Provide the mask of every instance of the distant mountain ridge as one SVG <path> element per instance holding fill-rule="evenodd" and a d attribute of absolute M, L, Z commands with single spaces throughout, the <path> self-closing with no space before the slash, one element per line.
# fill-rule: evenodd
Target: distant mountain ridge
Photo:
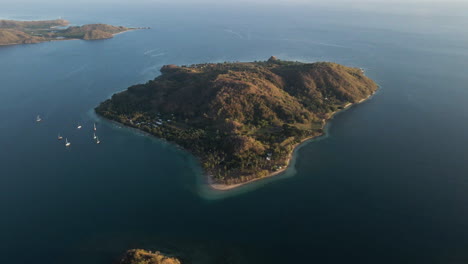
<path fill-rule="evenodd" d="M 57 26 L 65 26 L 69 25 L 69 21 L 62 19 L 55 19 L 57 20 L 53 20 L 31 21 L 27 21 L 5 20 L 0 20 L 0 28 L 5 29 L 27 30 L 32 30 L 40 28 L 40 29 L 49 28 Z"/>
<path fill-rule="evenodd" d="M 123 92 L 116 94 L 96 108 L 96 112 L 105 117 L 127 125 L 141 129 L 158 137 L 173 142 L 194 153 L 200 160 L 204 169 L 216 183 L 231 184 L 240 183 L 267 176 L 282 170 L 287 166 L 293 148 L 305 139 L 321 135 L 326 120 L 337 111 L 367 98 L 376 91 L 377 85 L 357 68 L 352 68 L 329 62 L 306 63 L 282 61 L 272 56 L 268 61 L 262 62 L 203 64 L 188 66 L 167 65 L 161 68 L 162 75 L 147 83 L 133 86 Z"/>

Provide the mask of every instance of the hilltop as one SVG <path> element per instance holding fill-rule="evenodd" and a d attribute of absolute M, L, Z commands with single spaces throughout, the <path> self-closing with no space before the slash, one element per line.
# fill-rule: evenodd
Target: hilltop
<path fill-rule="evenodd" d="M 376 91 L 377 85 L 359 69 L 328 62 L 307 63 L 283 61 L 273 57 L 264 62 L 210 63 L 187 66 L 167 65 L 161 68 L 162 75 L 144 84 L 135 85 L 105 101 L 96 108 L 97 113 L 107 118 L 132 127 L 140 129 L 160 138 L 176 143 L 198 157 L 205 171 L 209 175 L 212 183 L 232 185 L 271 175 L 285 169 L 288 164 L 292 151 L 297 144 L 305 140 L 322 134 L 324 124 L 335 112 L 348 106 L 366 99 Z"/>
<path fill-rule="evenodd" d="M 140 249 L 135 249 L 131 250 L 128 250 L 121 260 L 120 260 L 119 264 L 181 264 L 181 262 L 176 258 L 166 256 L 159 252 L 153 252 Z"/>
<path fill-rule="evenodd" d="M 0 45 L 4 45 L 27 44 L 58 40 L 80 39 L 87 40 L 94 40 L 112 38 L 114 34 L 124 32 L 136 28 L 128 28 L 120 26 L 114 26 L 103 24 L 91 24 L 80 26 L 76 26 L 66 27 L 70 24 L 67 20 L 61 19 L 55 20 L 29 21 L 0 20 Z"/>
<path fill-rule="evenodd" d="M 87 25 L 70 27 L 60 32 L 60 36 L 68 38 L 74 38 L 88 40 L 104 39 L 108 38 L 112 38 L 114 34 L 121 33 L 130 29 L 125 27 L 119 26 L 114 26 L 103 24 L 89 24 Z"/>

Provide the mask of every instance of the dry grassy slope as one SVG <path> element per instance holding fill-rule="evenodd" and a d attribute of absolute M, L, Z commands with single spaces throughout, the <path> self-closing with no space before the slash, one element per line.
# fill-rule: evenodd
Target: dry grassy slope
<path fill-rule="evenodd" d="M 329 112 L 329 109 L 321 109 L 322 105 L 334 103 L 338 105 L 358 101 L 365 98 L 377 89 L 377 85 L 373 81 L 363 75 L 359 69 L 347 67 L 332 63 L 295 64 L 287 65 L 272 63 L 234 63 L 232 64 L 210 64 L 194 67 L 163 67 L 161 76 L 145 85 L 137 85 L 132 87 L 126 92 L 114 96 L 112 101 L 125 103 L 132 102 L 140 106 L 142 111 L 153 110 L 160 112 L 172 113 L 189 119 L 194 122 L 199 121 L 201 117 L 214 121 L 223 121 L 227 118 L 243 123 L 247 123 L 264 119 L 279 124 L 283 123 L 308 122 L 315 118 L 321 113 Z"/>
<path fill-rule="evenodd" d="M 0 45 L 24 44 L 33 43 L 37 43 L 43 41 L 44 41 L 44 39 L 40 37 L 35 37 L 20 31 L 8 29 L 0 29 Z"/>
<path fill-rule="evenodd" d="M 376 86 L 374 82 L 363 75 L 360 69 L 347 67 L 339 64 L 322 62 L 322 63 L 307 64 L 302 66 L 298 66 L 278 68 L 272 70 L 282 77 L 286 82 L 285 90 L 289 92 L 291 95 L 300 97 L 303 99 L 313 100 L 327 95 L 331 96 L 335 96 L 342 101 L 356 102 L 369 95 L 369 91 L 375 90 Z"/>
<path fill-rule="evenodd" d="M 128 30 L 128 28 L 103 24 L 92 24 L 81 26 L 70 27 L 64 30 L 55 31 L 52 27 L 55 26 L 65 26 L 69 24 L 68 20 L 58 19 L 57 20 L 37 21 L 22 21 L 0 20 L 0 45 L 8 45 L 19 44 L 36 43 L 55 39 L 58 37 L 73 39 L 77 38 L 87 40 L 103 39 L 112 38 L 114 34 Z"/>
<path fill-rule="evenodd" d="M 114 34 L 122 32 L 128 30 L 128 28 L 108 25 L 104 24 L 89 24 L 87 25 L 70 27 L 63 31 L 60 35 L 66 36 L 80 38 L 87 40 L 112 38 Z"/>
<path fill-rule="evenodd" d="M 262 71 L 258 73 L 254 73 L 235 71 L 231 71 L 227 73 L 219 75 L 213 83 L 217 91 L 213 101 L 209 102 L 209 117 L 214 120 L 218 119 L 223 120 L 226 118 L 230 118 L 242 123 L 255 119 L 265 119 L 278 122 L 282 119 L 292 118 L 291 114 L 300 114 L 304 112 L 300 103 L 292 96 L 270 79 L 279 79 L 268 71 Z"/>
<path fill-rule="evenodd" d="M 168 257 L 164 255 L 159 252 L 152 252 L 139 249 L 134 249 L 126 252 L 125 256 L 121 259 L 120 264 L 179 264 L 181 263 L 178 259 L 170 257 Z"/>
<path fill-rule="evenodd" d="M 92 40 L 103 39 L 112 38 L 113 36 L 113 34 L 111 33 L 105 32 L 101 30 L 93 30 L 86 32 L 83 38 L 85 40 Z"/>
<path fill-rule="evenodd" d="M 105 32 L 114 34 L 117 33 L 121 32 L 127 29 L 127 28 L 120 26 L 115 26 L 104 24 L 89 24 L 81 26 L 81 29 L 85 31 L 98 30 Z"/>

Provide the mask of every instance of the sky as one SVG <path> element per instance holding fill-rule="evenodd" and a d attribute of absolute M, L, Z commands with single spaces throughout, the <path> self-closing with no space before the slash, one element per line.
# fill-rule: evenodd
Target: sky
<path fill-rule="evenodd" d="M 377 13 L 410 15 L 425 16 L 462 16 L 464 17 L 468 15 L 468 0 L 0 0 L 0 16 L 3 11 L 13 13 L 21 13 L 27 4 L 39 5 L 43 8 L 48 8 L 46 6 L 70 9 L 74 6 L 94 8 L 102 7 L 106 8 L 113 7 L 108 4 L 117 5 L 149 5 L 154 6 L 159 4 L 173 6 L 182 5 L 186 8 L 197 5 L 201 6 L 210 5 L 219 8 L 226 6 L 236 6 L 257 8 L 281 6 L 294 8 L 302 6 L 313 7 L 324 7 L 336 9 L 343 11 L 349 10 L 353 10 Z"/>
<path fill-rule="evenodd" d="M 51 4 L 64 6 L 68 5 L 99 4 L 146 4 L 150 3 L 161 4 L 204 4 L 208 3 L 213 4 L 251 4 L 274 5 L 310 5 L 333 6 L 338 6 L 367 5 L 371 6 L 375 5 L 382 6 L 390 6 L 394 5 L 401 6 L 407 5 L 411 6 L 424 4 L 429 6 L 433 5 L 437 6 L 442 4 L 447 5 L 466 3 L 468 4 L 468 0 L 0 0 L 0 6 L 4 6 L 13 5 L 34 3 L 35 4 Z"/>
<path fill-rule="evenodd" d="M 348 4 L 357 3 L 376 3 L 385 4 L 405 3 L 409 4 L 414 3 L 468 3 L 468 0 L 0 0 L 0 4 L 27 3 L 46 3 L 60 4 L 85 3 L 83 2 L 92 3 L 193 3 L 236 3 L 243 2 L 269 4 L 285 4 L 289 5 L 294 4 L 325 4 L 330 3 L 335 4 L 344 3 Z"/>

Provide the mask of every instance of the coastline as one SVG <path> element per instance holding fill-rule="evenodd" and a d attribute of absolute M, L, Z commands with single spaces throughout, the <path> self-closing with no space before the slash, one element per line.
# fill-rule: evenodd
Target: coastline
<path fill-rule="evenodd" d="M 214 190 L 219 191 L 227 191 L 235 189 L 248 184 L 273 177 L 283 173 L 290 168 L 292 158 L 295 151 L 299 146 L 306 142 L 323 136 L 327 132 L 324 132 L 316 136 L 309 137 L 304 139 L 300 142 L 294 145 L 293 146 L 291 151 L 288 155 L 287 160 L 287 164 L 281 169 L 277 171 L 271 173 L 265 177 L 257 178 L 245 182 L 229 185 L 221 183 L 216 183 L 211 175 L 204 173 L 203 178 L 204 176 L 204 183 Z M 324 129 L 328 121 L 332 119 L 336 114 L 341 112 L 353 106 L 364 102 L 370 99 L 376 92 L 374 92 L 367 97 L 355 103 L 348 103 L 344 105 L 342 109 L 337 110 L 329 114 L 327 118 L 323 120 L 321 129 Z"/>
<path fill-rule="evenodd" d="M 110 39 L 117 35 L 131 31 L 147 29 L 150 29 L 148 28 L 128 28 L 127 30 L 117 33 L 112 34 L 112 37 L 108 38 L 98 39 L 93 39 L 87 40 L 79 38 L 75 38 L 59 39 L 49 39 L 47 40 L 30 43 L 18 43 L 4 44 L 0 44 L 0 47 L 6 46 L 5 47 L 9 46 L 20 45 L 36 44 L 49 42 L 62 41 L 81 40 L 85 41 L 100 40 Z"/>
<path fill-rule="evenodd" d="M 294 145 L 293 146 L 291 152 L 288 154 L 287 159 L 287 163 L 283 168 L 268 175 L 264 177 L 258 178 L 253 179 L 245 182 L 234 184 L 229 185 L 221 183 L 215 183 L 211 175 L 205 173 L 204 176 L 205 180 L 205 184 L 206 184 L 212 189 L 219 191 L 227 191 L 258 181 L 273 177 L 274 176 L 278 175 L 284 172 L 290 167 L 291 161 L 293 157 L 293 154 L 296 149 L 300 145 L 305 142 L 319 137 L 323 135 L 323 133 L 316 136 L 310 137 L 304 139 L 300 142 Z"/>
<path fill-rule="evenodd" d="M 202 170 L 201 180 L 202 184 L 206 186 L 210 189 L 216 191 L 222 192 L 226 192 L 231 191 L 258 181 L 270 179 L 275 176 L 281 175 L 291 168 L 291 161 L 292 161 L 294 152 L 302 145 L 310 140 L 314 140 L 323 136 L 326 134 L 326 130 L 324 132 L 315 136 L 312 136 L 304 139 L 300 142 L 293 145 L 291 152 L 287 155 L 287 164 L 281 169 L 277 171 L 271 173 L 265 177 L 257 178 L 245 182 L 228 185 L 221 183 L 216 183 L 211 175 Z M 159 138 L 145 131 L 141 130 L 136 127 L 129 126 L 125 124 L 112 120 L 100 115 L 94 110 L 93 112 L 97 117 L 105 120 L 115 125 L 125 127 L 142 134 L 161 141 L 176 147 L 178 150 L 184 151 L 194 156 L 198 163 L 200 163 L 200 159 L 191 152 L 174 143 L 161 138 Z M 320 128 L 324 129 L 327 124 L 327 121 L 331 120 L 335 115 L 344 111 L 355 105 L 362 103 L 368 100 L 375 95 L 377 91 L 375 91 L 367 97 L 362 99 L 355 103 L 348 103 L 343 106 L 343 108 L 330 113 L 329 113 L 327 118 L 323 120 L 322 127 Z"/>

